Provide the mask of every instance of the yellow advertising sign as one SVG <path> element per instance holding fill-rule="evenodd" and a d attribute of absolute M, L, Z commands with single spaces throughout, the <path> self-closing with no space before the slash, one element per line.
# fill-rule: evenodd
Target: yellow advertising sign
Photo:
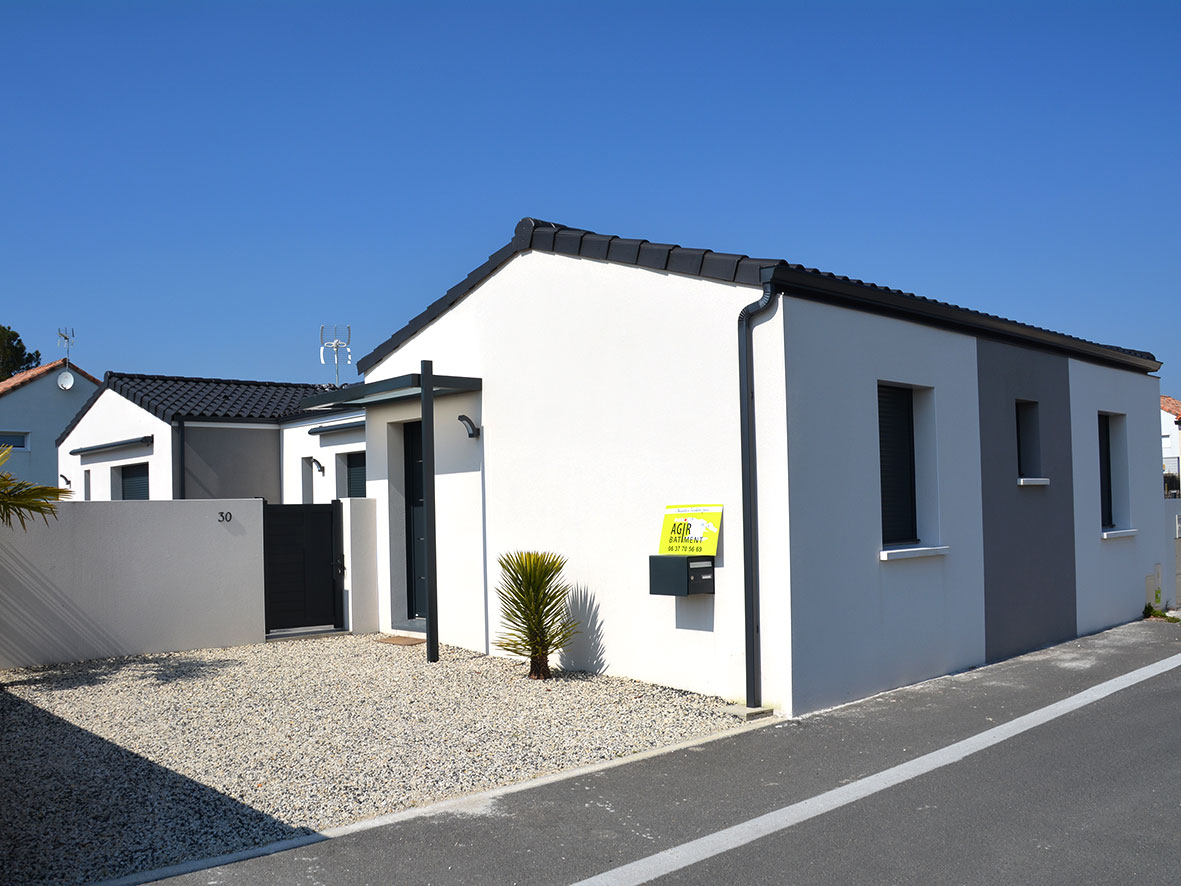
<path fill-rule="evenodd" d="M 723 504 L 670 506 L 665 510 L 658 554 L 680 554 L 687 555 L 698 554 L 712 556 L 716 555 L 722 520 Z"/>

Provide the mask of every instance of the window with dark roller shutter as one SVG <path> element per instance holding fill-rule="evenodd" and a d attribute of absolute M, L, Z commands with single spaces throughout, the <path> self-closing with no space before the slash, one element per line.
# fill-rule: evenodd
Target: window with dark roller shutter
<path fill-rule="evenodd" d="M 120 470 L 121 484 L 121 496 L 123 500 L 148 500 L 148 463 L 143 463 L 124 465 Z"/>
<path fill-rule="evenodd" d="M 908 388 L 879 384 L 878 395 L 882 527 L 883 545 L 917 543 L 913 407 L 913 391 Z"/>
<path fill-rule="evenodd" d="M 1098 419 L 1100 487 L 1101 495 L 1101 521 L 1103 529 L 1113 529 L 1115 525 L 1113 511 L 1110 429 L 1110 416 L 1105 414 L 1099 414 Z"/>
<path fill-rule="evenodd" d="M 366 461 L 364 452 L 347 454 L 346 468 L 347 472 L 347 497 L 355 497 L 364 498 L 366 494 Z"/>

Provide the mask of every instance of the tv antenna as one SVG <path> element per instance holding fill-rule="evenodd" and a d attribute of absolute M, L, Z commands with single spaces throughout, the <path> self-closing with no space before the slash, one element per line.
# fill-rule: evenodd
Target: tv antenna
<path fill-rule="evenodd" d="M 325 356 L 325 348 L 333 349 L 335 370 L 336 385 L 339 386 L 339 363 L 340 351 L 344 350 L 346 354 L 346 365 L 351 364 L 351 351 L 349 347 L 351 336 L 351 325 L 334 325 L 330 327 L 326 325 L 320 325 L 320 360 L 322 365 L 326 363 Z"/>
<path fill-rule="evenodd" d="M 69 359 L 71 347 L 75 340 L 75 333 L 72 327 L 65 328 L 59 327 L 58 332 L 58 346 L 66 349 L 65 369 L 57 376 L 57 384 L 60 390 L 67 391 L 71 389 L 74 383 L 74 376 L 69 370 L 70 363 Z"/>

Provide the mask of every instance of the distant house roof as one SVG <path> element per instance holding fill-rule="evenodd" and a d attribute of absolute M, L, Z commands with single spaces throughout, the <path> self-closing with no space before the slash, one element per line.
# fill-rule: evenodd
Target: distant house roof
<path fill-rule="evenodd" d="M 39 378 L 60 369 L 65 369 L 67 362 L 67 358 L 61 358 L 53 362 L 18 373 L 0 382 L 0 397 Z M 98 379 L 81 369 L 76 365 L 70 363 L 70 371 L 96 384 L 101 384 Z"/>
<path fill-rule="evenodd" d="M 1169 413 L 1177 417 L 1181 417 L 1181 402 L 1174 398 L 1165 395 L 1161 395 L 1160 400 L 1160 406 L 1161 410 Z"/>
<path fill-rule="evenodd" d="M 304 398 L 334 389 L 333 385 L 134 374 L 107 372 L 101 386 L 67 426 L 57 440 L 59 446 L 102 393 L 107 390 L 112 390 L 166 422 L 176 419 L 235 422 L 276 422 L 300 414 L 299 404 Z"/>
<path fill-rule="evenodd" d="M 896 315 L 921 323 L 1043 347 L 1099 362 L 1145 372 L 1156 371 L 1161 365 L 1151 353 L 1104 345 L 893 289 L 774 259 L 761 259 L 601 234 L 525 217 L 517 225 L 513 239 L 430 306 L 356 364 L 360 373 L 366 372 L 447 311 L 519 253 L 534 250 L 581 257 L 682 275 L 758 287 L 762 268 L 775 268 L 773 279 L 777 290 L 791 295 L 877 313 Z"/>

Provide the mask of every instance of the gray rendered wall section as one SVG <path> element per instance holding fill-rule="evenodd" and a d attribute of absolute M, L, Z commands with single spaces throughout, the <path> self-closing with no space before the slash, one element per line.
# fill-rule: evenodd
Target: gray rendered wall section
<path fill-rule="evenodd" d="M 159 501 L 67 502 L 59 506 L 59 520 L 30 522 L 27 532 L 0 528 L 0 669 L 105 657 L 259 643 L 265 640 L 262 502 L 252 499 L 190 502 Z"/>
<path fill-rule="evenodd" d="M 983 339 L 978 342 L 982 502 L 983 514 L 986 659 L 995 661 L 1076 636 L 1076 604 L 1069 382 L 1068 359 L 1059 356 Z M 1040 430 L 1040 474 L 1050 480 L 1049 486 L 1018 486 L 1016 401 L 1037 401 Z"/>
<path fill-rule="evenodd" d="M 279 429 L 252 429 L 228 427 L 185 427 L 185 498 L 194 499 L 262 497 L 272 504 L 281 502 Z"/>

